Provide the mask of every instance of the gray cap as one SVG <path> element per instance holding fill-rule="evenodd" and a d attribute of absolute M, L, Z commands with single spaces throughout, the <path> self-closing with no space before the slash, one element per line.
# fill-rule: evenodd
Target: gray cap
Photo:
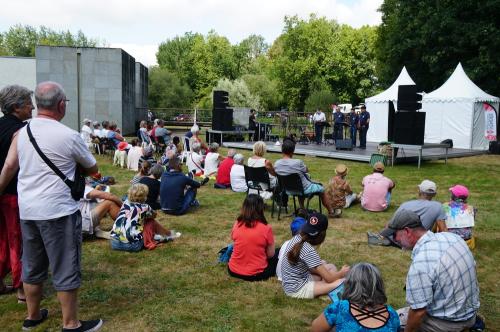
<path fill-rule="evenodd" d="M 423 227 L 419 215 L 412 211 L 403 209 L 396 212 L 390 221 L 389 220 L 388 228 L 384 229 L 380 234 L 385 237 L 389 237 L 394 234 L 397 230 L 401 230 L 405 228 L 412 228 Z"/>

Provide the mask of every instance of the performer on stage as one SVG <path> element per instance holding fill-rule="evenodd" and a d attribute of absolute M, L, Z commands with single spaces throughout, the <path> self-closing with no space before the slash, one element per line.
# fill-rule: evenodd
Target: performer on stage
<path fill-rule="evenodd" d="M 369 112 L 366 111 L 366 106 L 362 104 L 361 109 L 361 113 L 359 116 L 358 126 L 359 132 L 360 146 L 358 146 L 362 149 L 366 149 L 366 138 L 367 132 L 369 128 L 370 116 Z"/>
<path fill-rule="evenodd" d="M 249 118 L 249 123 L 248 130 L 254 130 L 254 131 L 253 135 L 251 132 L 249 135 L 249 141 L 255 141 L 255 139 L 257 136 L 256 132 L 255 132 L 257 128 L 255 110 L 251 108 Z"/>
<path fill-rule="evenodd" d="M 334 123 L 334 138 L 337 139 L 343 139 L 343 131 L 344 119 L 344 115 L 341 111 L 339 107 L 335 107 L 335 112 L 333 113 Z"/>
<path fill-rule="evenodd" d="M 357 115 L 354 107 L 351 108 L 350 117 L 350 122 L 349 120 L 350 128 L 350 132 L 352 143 L 352 144 L 353 149 L 356 145 L 357 127 L 359 119 L 358 113 Z"/>
<path fill-rule="evenodd" d="M 318 145 L 322 143 L 322 136 L 323 128 L 326 122 L 326 117 L 324 113 L 321 109 L 317 109 L 314 115 L 313 116 L 313 121 L 315 125 L 315 132 L 316 144 L 318 144 Z"/>

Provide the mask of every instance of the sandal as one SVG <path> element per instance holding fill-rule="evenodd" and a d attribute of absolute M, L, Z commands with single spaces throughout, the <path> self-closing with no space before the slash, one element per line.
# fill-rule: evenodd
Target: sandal
<path fill-rule="evenodd" d="M 26 304 L 27 302 L 26 303 L 26 298 L 23 298 L 17 297 L 17 300 L 18 304 Z"/>

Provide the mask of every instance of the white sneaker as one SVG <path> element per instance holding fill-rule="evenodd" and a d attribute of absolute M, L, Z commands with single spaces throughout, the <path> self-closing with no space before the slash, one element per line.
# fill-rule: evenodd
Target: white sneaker
<path fill-rule="evenodd" d="M 174 231 L 176 230 L 171 230 L 171 235 L 170 235 L 166 237 L 168 241 L 173 241 L 173 240 L 178 238 L 181 237 L 182 233 L 180 232 Z"/>

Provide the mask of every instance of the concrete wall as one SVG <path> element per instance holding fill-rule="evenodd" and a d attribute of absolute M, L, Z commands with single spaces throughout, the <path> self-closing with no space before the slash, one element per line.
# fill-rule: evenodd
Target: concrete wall
<path fill-rule="evenodd" d="M 139 121 L 147 119 L 147 113 L 148 105 L 147 101 L 148 95 L 148 68 L 140 63 L 136 62 L 135 65 L 135 88 L 136 126 L 137 128 Z"/>
<path fill-rule="evenodd" d="M 16 84 L 23 86 L 31 90 L 34 90 L 36 86 L 36 58 L 10 57 L 0 57 L 0 90 L 7 85 Z"/>
<path fill-rule="evenodd" d="M 92 120 L 101 122 L 105 120 L 116 122 L 124 134 L 134 133 L 136 117 L 135 104 L 135 81 L 136 77 L 135 70 L 135 59 L 123 50 L 110 48 L 83 48 L 40 46 L 36 47 L 36 82 L 51 80 L 62 84 L 70 101 L 67 109 L 67 113 L 62 122 L 74 129 L 79 130 L 85 117 Z"/>

